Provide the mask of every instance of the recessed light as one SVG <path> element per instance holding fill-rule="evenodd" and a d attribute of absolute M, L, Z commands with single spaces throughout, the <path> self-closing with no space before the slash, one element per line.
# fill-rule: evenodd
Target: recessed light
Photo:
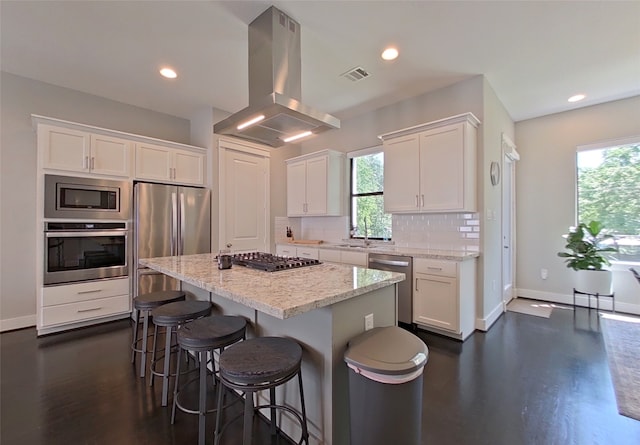
<path fill-rule="evenodd" d="M 165 68 L 160 69 L 160 74 L 164 77 L 166 78 L 173 79 L 177 78 L 177 73 L 172 69 L 167 67 L 163 67 Z"/>
<path fill-rule="evenodd" d="M 397 49 L 393 47 L 389 47 L 384 50 L 381 55 L 382 59 L 387 60 L 393 60 L 397 58 L 399 53 Z"/>
<path fill-rule="evenodd" d="M 586 96 L 583 94 L 575 94 L 577 95 L 571 96 L 568 100 L 568 102 L 572 102 L 570 103 L 577 102 L 583 100 Z"/>

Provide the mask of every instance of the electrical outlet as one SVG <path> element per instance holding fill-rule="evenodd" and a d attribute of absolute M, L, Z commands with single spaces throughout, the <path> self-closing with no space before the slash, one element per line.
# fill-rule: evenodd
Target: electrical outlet
<path fill-rule="evenodd" d="M 371 312 L 371 314 L 366 315 L 364 319 L 365 323 L 365 331 L 372 329 L 373 329 L 374 325 L 374 316 Z"/>
<path fill-rule="evenodd" d="M 546 280 L 548 277 L 548 270 L 544 268 L 543 267 L 540 271 L 541 278 L 544 280 Z"/>

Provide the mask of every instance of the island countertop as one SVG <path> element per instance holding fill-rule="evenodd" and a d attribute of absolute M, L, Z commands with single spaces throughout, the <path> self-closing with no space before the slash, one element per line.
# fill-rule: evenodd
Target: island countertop
<path fill-rule="evenodd" d="M 266 272 L 236 265 L 229 269 L 218 270 L 215 254 L 197 254 L 191 255 L 139 259 L 140 264 L 259 311 L 280 319 L 286 319 L 319 308 L 331 305 L 399 282 L 405 279 L 405 274 L 330 263 L 325 263 L 296 269 L 274 272 Z"/>

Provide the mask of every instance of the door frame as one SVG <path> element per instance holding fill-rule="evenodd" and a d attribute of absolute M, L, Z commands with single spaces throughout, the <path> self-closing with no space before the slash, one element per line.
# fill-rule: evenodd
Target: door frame
<path fill-rule="evenodd" d="M 501 260 L 501 287 L 502 293 L 503 311 L 506 311 L 506 305 L 515 297 L 514 293 L 515 289 L 516 252 L 516 171 L 515 166 L 520 157 L 515 145 L 508 136 L 502 133 L 501 145 L 502 157 L 502 165 L 503 177 L 501 191 L 502 210 L 501 223 L 501 243 L 502 247 Z M 510 277 L 506 277 L 505 270 L 509 265 Z M 504 242 L 508 236 L 508 245 Z M 505 253 L 505 249 L 508 249 L 508 253 Z"/>

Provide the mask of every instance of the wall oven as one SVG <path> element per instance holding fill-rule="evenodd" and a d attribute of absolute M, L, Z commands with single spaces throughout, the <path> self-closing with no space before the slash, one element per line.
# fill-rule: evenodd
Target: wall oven
<path fill-rule="evenodd" d="M 82 281 L 128 276 L 128 228 L 126 222 L 96 223 L 78 222 L 45 222 L 44 275 L 44 285 L 67 284 Z"/>
<path fill-rule="evenodd" d="M 45 205 L 44 214 L 45 218 L 59 218 L 88 220 L 95 219 L 128 220 L 130 212 L 131 187 L 129 181 L 118 181 L 95 178 L 87 178 L 51 175 L 45 175 Z"/>

